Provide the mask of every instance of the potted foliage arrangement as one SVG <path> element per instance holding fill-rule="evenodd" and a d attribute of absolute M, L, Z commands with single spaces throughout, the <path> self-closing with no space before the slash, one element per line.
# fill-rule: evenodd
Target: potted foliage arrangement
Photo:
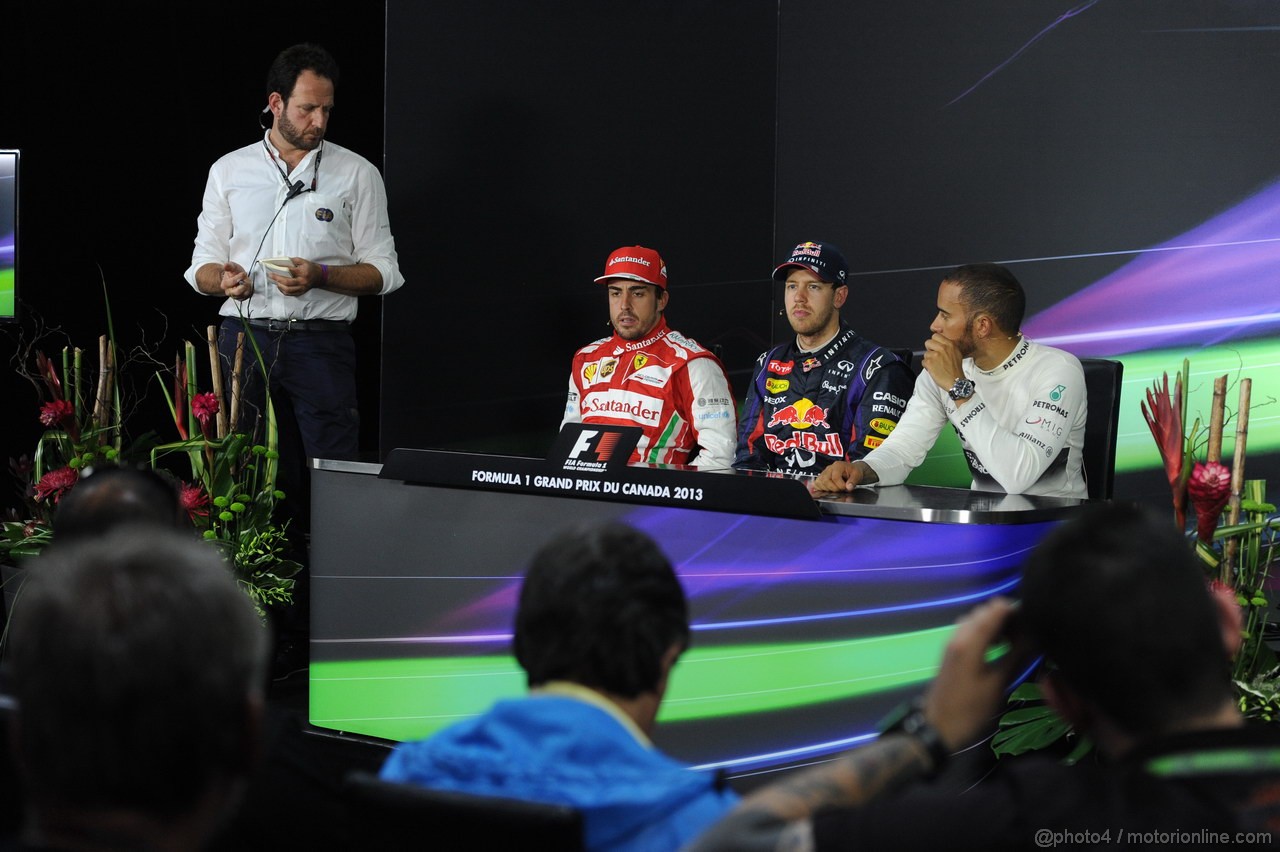
<path fill-rule="evenodd" d="M 197 533 L 223 554 L 230 571 L 264 616 L 266 606 L 289 605 L 300 564 L 288 556 L 287 528 L 276 520 L 276 505 L 285 495 L 276 488 L 277 458 L 275 419 L 269 401 L 264 421 L 248 431 L 238 428 L 245 334 L 227 387 L 224 383 L 216 347 L 216 328 L 208 327 L 209 390 L 199 389 L 197 347 L 189 341 L 175 360 L 171 378 L 163 368 L 154 370 L 165 396 L 177 440 L 160 444 L 153 431 L 131 439 L 118 379 L 116 350 L 110 334 L 99 339 L 96 369 L 79 348 L 63 347 L 59 366 L 42 351 L 34 350 L 35 372 L 30 377 L 42 396 L 38 416 L 44 428 L 32 456 L 11 462 L 10 468 L 24 484 L 25 515 L 0 521 L 0 566 L 4 567 L 6 595 L 11 602 L 24 558 L 37 554 L 53 540 L 52 520 L 58 501 L 75 486 L 82 471 L 102 462 L 147 464 L 177 480 L 183 504 Z"/>

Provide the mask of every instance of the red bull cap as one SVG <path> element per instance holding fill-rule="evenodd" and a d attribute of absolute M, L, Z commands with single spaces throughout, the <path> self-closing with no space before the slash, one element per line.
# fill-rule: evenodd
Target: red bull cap
<path fill-rule="evenodd" d="M 654 285 L 664 290 L 667 288 L 667 269 L 665 263 L 656 250 L 640 246 L 626 246 L 616 249 L 607 259 L 603 275 L 595 279 L 596 283 L 604 282 L 614 278 L 624 278 Z"/>
<path fill-rule="evenodd" d="M 848 265 L 841 252 L 830 243 L 807 241 L 799 244 L 793 249 L 790 257 L 775 269 L 773 275 L 774 281 L 784 282 L 789 268 L 806 268 L 824 281 L 840 286 L 847 284 Z"/>

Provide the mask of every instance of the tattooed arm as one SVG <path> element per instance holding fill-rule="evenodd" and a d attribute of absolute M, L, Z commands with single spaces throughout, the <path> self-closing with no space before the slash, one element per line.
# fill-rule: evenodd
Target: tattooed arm
<path fill-rule="evenodd" d="M 927 747 L 919 737 L 893 733 L 828 762 L 796 774 L 747 796 L 730 814 L 686 847 L 686 852 L 806 852 L 813 849 L 810 817 L 821 809 L 833 807 L 857 808 L 929 774 L 936 767 Z M 976 740 L 994 713 L 1013 668 L 1012 654 L 990 664 L 985 657 L 1011 610 L 1010 602 L 997 598 L 978 607 L 960 623 L 947 646 L 940 670 L 926 697 L 925 716 L 950 752 Z"/>
<path fill-rule="evenodd" d="M 741 852 L 802 852 L 813 849 L 809 817 L 820 808 L 832 806 L 857 806 L 926 774 L 933 764 L 927 752 L 916 738 L 903 735 L 892 735 L 841 756 L 833 761 L 803 772 L 758 791 L 745 799 L 738 807 L 689 846 L 686 852 L 718 852 L 723 849 Z"/>

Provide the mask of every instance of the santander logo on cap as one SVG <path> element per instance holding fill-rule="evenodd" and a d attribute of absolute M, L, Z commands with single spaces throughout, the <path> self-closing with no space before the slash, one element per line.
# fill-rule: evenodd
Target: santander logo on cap
<path fill-rule="evenodd" d="M 595 279 L 596 282 L 603 282 L 613 278 L 624 278 L 654 285 L 665 290 L 667 286 L 667 268 L 657 251 L 641 246 L 626 246 L 615 250 L 607 259 L 603 275 Z"/>

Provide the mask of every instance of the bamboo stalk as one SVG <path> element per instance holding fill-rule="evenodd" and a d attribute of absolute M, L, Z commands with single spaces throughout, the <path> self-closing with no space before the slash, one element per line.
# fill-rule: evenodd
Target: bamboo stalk
<path fill-rule="evenodd" d="M 106 334 L 99 337 L 99 374 L 92 419 L 96 429 L 101 429 L 105 427 L 108 416 L 108 406 L 111 368 L 109 351 Z"/>
<path fill-rule="evenodd" d="M 98 349 L 98 364 L 99 370 L 96 382 L 93 388 L 93 403 L 91 411 L 88 418 L 91 428 L 96 428 L 99 423 L 101 399 L 102 397 L 102 384 L 104 373 L 105 348 L 100 338 Z"/>
<path fill-rule="evenodd" d="M 73 378 L 71 384 L 72 400 L 74 407 L 76 423 L 83 423 L 85 402 L 81 391 L 82 385 L 82 365 L 83 349 L 75 347 L 73 357 Z"/>
<path fill-rule="evenodd" d="M 115 348 L 108 340 L 107 352 L 108 374 L 106 385 L 106 395 L 104 403 L 106 410 L 106 425 L 113 436 L 114 447 L 119 450 L 122 444 L 122 431 L 118 401 L 116 374 L 116 365 L 114 356 Z"/>
<path fill-rule="evenodd" d="M 233 430 L 239 431 L 239 424 L 241 403 L 244 347 L 244 331 L 237 332 L 237 339 L 231 383 L 231 406 L 230 425 Z"/>
<path fill-rule="evenodd" d="M 1237 422 L 1231 482 L 1231 494 L 1228 504 L 1228 524 L 1233 525 L 1239 522 L 1242 493 L 1244 482 L 1244 469 L 1247 441 L 1250 399 L 1251 395 L 1251 379 L 1243 378 L 1240 383 L 1238 408 L 1236 418 Z M 1238 537 L 1233 537 L 1228 540 L 1224 549 L 1221 578 L 1225 584 L 1233 574 L 1233 566 L 1238 548 Z"/>
<path fill-rule="evenodd" d="M 187 427 L 189 434 L 193 437 L 203 432 L 195 416 L 194 399 L 197 393 L 198 385 L 198 375 L 193 343 L 188 340 L 184 342 L 184 360 L 187 371 L 186 401 Z"/>
<path fill-rule="evenodd" d="M 1227 383 L 1227 374 L 1215 379 L 1214 385 L 1210 418 L 1207 458 L 1207 462 L 1220 462 L 1221 456 L 1222 435 L 1225 417 L 1225 398 Z"/>
<path fill-rule="evenodd" d="M 216 425 L 216 434 L 219 439 L 224 439 L 228 433 L 228 420 L 223 389 L 222 373 L 217 345 L 217 327 L 210 324 L 207 328 L 207 339 L 209 350 L 210 368 L 213 391 L 217 400 L 218 406 Z"/>
<path fill-rule="evenodd" d="M 61 375 L 63 383 L 63 399 L 67 401 L 67 394 L 71 392 L 72 388 L 67 385 L 69 378 L 69 374 L 68 353 L 69 347 L 63 347 L 62 352 L 62 371 Z"/>

